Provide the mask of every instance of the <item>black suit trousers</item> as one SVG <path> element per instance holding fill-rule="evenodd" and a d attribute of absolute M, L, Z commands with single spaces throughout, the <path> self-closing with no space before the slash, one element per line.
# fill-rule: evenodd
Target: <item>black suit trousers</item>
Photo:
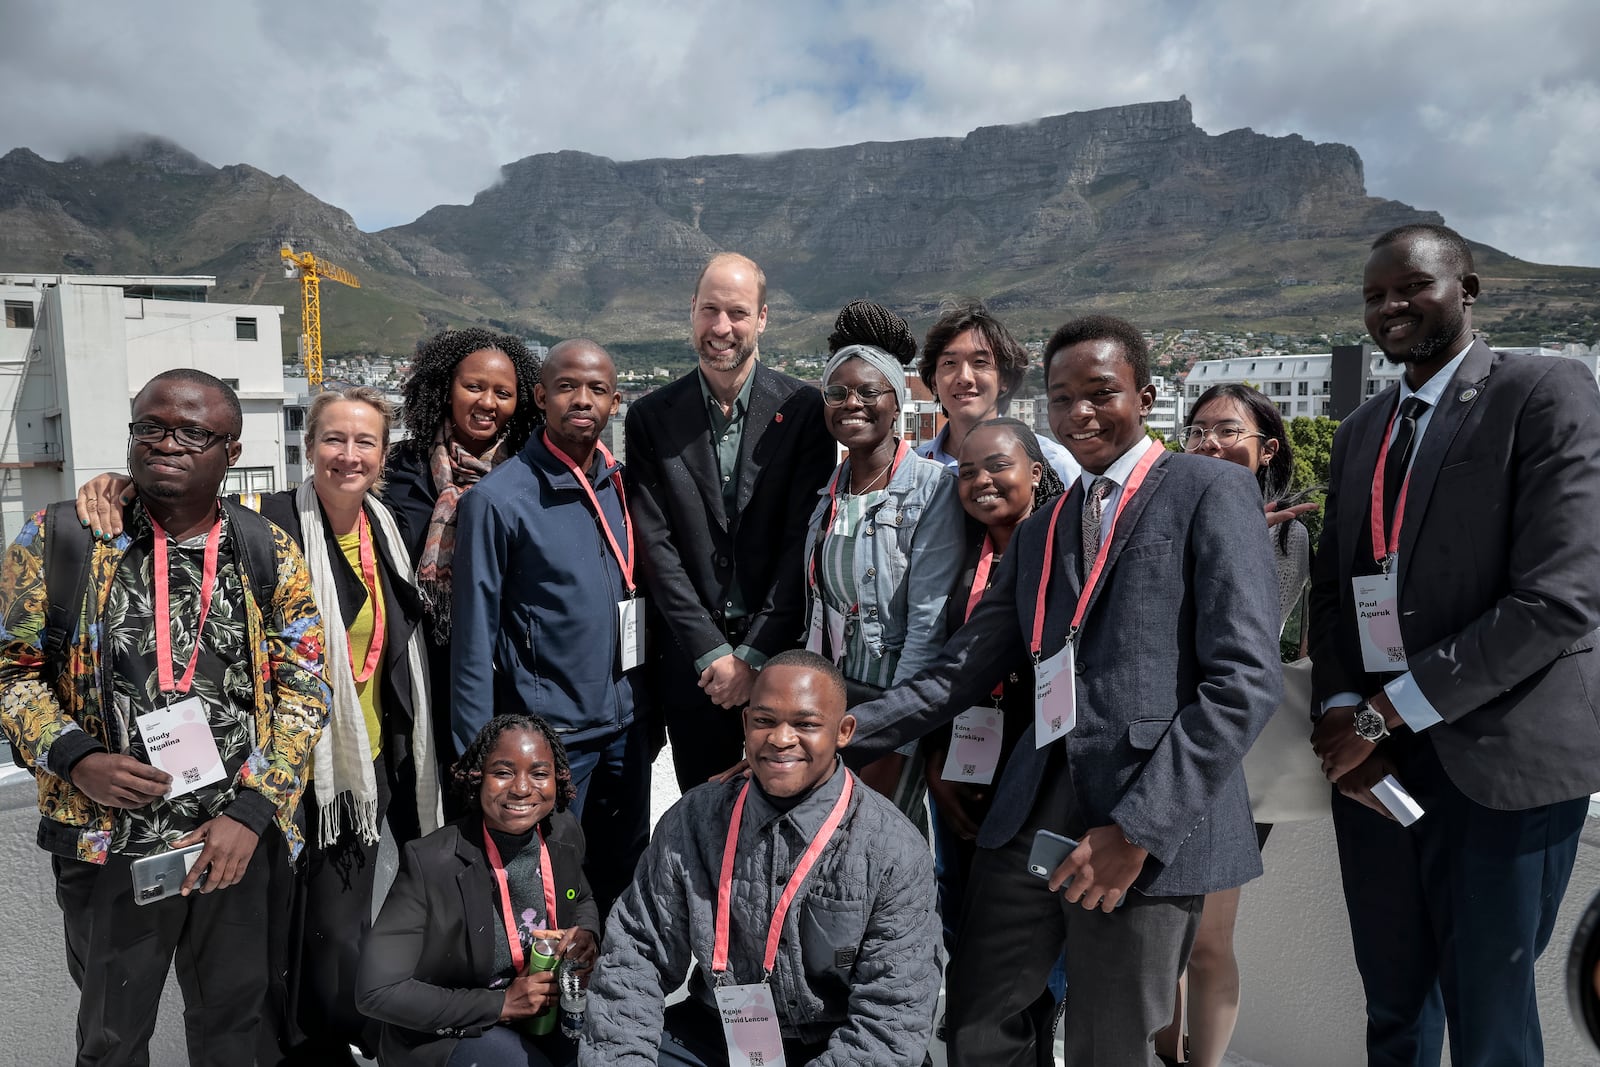
<path fill-rule="evenodd" d="M 1366 991 L 1368 1057 L 1373 1067 L 1427 1063 L 1429 1039 L 1426 1005 L 1436 982 L 1442 992 L 1454 1067 L 1543 1064 L 1542 1036 L 1535 992 L 1535 961 L 1548 944 L 1573 866 L 1588 805 L 1588 797 L 1519 811 L 1492 810 L 1469 799 L 1449 780 L 1430 743 L 1423 739 L 1400 758 L 1396 775 L 1426 812 L 1409 829 L 1335 793 L 1333 815 L 1356 961 Z"/>
<path fill-rule="evenodd" d="M 167 974 L 174 964 L 182 992 L 189 1062 L 195 1067 L 230 1067 L 257 1062 L 269 981 L 268 940 L 269 851 L 285 849 L 279 831 L 270 828 L 262 836 L 240 882 L 225 889 L 164 899 L 144 906 L 134 903 L 130 857 L 113 854 L 104 865 L 57 857 L 52 860 L 58 902 L 63 912 L 69 973 L 80 989 L 77 1065 L 149 1065 L 148 1048 Z"/>

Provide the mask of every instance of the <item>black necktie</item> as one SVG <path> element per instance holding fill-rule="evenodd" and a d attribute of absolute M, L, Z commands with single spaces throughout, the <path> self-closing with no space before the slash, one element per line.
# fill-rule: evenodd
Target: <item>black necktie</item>
<path fill-rule="evenodd" d="M 1410 466 L 1416 442 L 1418 420 L 1430 405 L 1413 395 L 1405 399 L 1400 405 L 1393 439 L 1390 445 L 1384 471 L 1384 507 L 1385 529 L 1389 530 L 1392 524 L 1397 498 Z"/>

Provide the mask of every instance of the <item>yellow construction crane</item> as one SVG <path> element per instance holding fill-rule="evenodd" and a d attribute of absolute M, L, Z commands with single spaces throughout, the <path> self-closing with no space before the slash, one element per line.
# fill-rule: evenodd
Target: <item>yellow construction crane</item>
<path fill-rule="evenodd" d="M 300 354 L 307 373 L 310 392 L 315 393 L 322 391 L 323 367 L 320 308 L 320 278 L 326 278 L 354 288 L 360 288 L 360 281 L 351 273 L 308 252 L 296 252 L 285 242 L 280 251 L 287 279 L 299 278 L 302 283 L 302 333 L 300 341 Z"/>

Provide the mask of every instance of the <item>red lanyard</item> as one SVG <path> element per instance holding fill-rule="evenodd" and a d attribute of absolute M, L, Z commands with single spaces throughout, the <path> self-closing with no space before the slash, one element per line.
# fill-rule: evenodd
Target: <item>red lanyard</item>
<path fill-rule="evenodd" d="M 982 599 L 987 589 L 990 574 L 995 556 L 995 548 L 991 537 L 986 533 L 982 546 L 974 577 L 973 585 L 967 602 L 964 621 L 970 620 L 973 612 Z M 998 699 L 1004 694 L 1004 680 L 992 690 L 992 696 Z"/>
<path fill-rule="evenodd" d="M 198 662 L 203 631 L 216 583 L 222 519 L 220 509 L 206 538 L 200 594 L 200 608 L 194 631 L 195 645 L 181 680 L 175 683 L 171 645 L 170 582 L 167 534 L 154 516 L 150 516 L 154 536 L 155 640 L 159 688 L 162 693 L 185 694 L 190 690 Z"/>
<path fill-rule="evenodd" d="M 1079 632 L 1091 598 L 1104 569 L 1120 514 L 1142 485 L 1147 475 L 1165 452 L 1161 446 L 1152 442 L 1133 470 L 1122 490 L 1109 524 L 1103 524 L 1101 540 L 1093 565 L 1080 592 L 1068 634 L 1069 641 Z M 1071 496 L 1070 492 L 1060 498 L 1052 511 L 1044 551 L 1043 569 L 1037 594 L 1031 648 L 1035 663 L 1041 658 L 1047 587 L 1052 570 L 1055 533 L 1062 508 Z"/>
<path fill-rule="evenodd" d="M 525 955 L 511 899 L 507 873 L 500 854 L 488 828 L 484 824 L 483 837 L 485 848 L 498 888 L 503 919 L 514 970 L 520 977 L 524 972 Z M 541 879 L 546 908 L 544 922 L 549 929 L 557 929 L 556 904 L 556 893 L 549 853 L 541 831 L 536 831 L 539 843 Z"/>
<path fill-rule="evenodd" d="M 634 543 L 632 526 L 628 514 L 623 484 L 620 471 L 613 473 L 611 477 L 622 508 L 628 551 L 624 554 L 587 476 L 571 458 L 554 445 L 546 430 L 543 434 L 543 440 L 548 449 L 572 471 L 594 509 L 610 548 L 620 567 L 625 586 L 630 596 L 634 594 L 636 588 L 633 578 Z M 597 442 L 596 448 L 603 462 L 609 466 L 615 461 L 604 445 Z"/>
<path fill-rule="evenodd" d="M 362 579 L 373 607 L 374 617 L 374 626 L 365 661 L 360 671 L 354 673 L 354 680 L 358 685 L 367 682 L 373 675 L 380 661 L 385 639 L 385 611 L 377 580 L 375 556 L 369 521 L 364 511 L 359 514 L 358 527 L 358 554 Z M 346 638 L 353 672 L 355 659 L 352 641 L 347 627 Z"/>
<path fill-rule="evenodd" d="M 816 548 L 809 563 L 808 579 L 810 588 L 814 594 L 817 588 L 817 555 L 821 553 L 822 543 L 830 533 L 837 514 L 838 497 L 837 486 L 844 467 L 842 462 L 836 469 L 828 485 L 829 503 L 826 519 L 817 537 Z M 900 464 L 910 452 L 910 447 L 906 441 L 901 440 L 889 470 L 889 479 L 891 483 Z"/>
<path fill-rule="evenodd" d="M 1371 493 L 1371 538 L 1374 560 L 1388 573 L 1390 561 L 1397 555 L 1404 511 L 1409 488 L 1410 468 L 1406 472 L 1395 505 L 1393 530 L 1386 536 L 1384 516 L 1384 494 L 1386 461 L 1390 450 L 1390 439 L 1399 408 L 1397 397 L 1397 405 L 1388 422 L 1378 456 Z"/>
<path fill-rule="evenodd" d="M 775 963 L 785 917 L 800 887 L 842 821 L 853 789 L 853 777 L 846 771 L 842 790 L 829 815 L 803 854 L 790 877 L 770 922 L 763 959 L 763 980 L 771 974 Z M 710 967 L 715 976 L 728 971 L 730 917 L 733 868 L 744 806 L 750 787 L 747 779 L 734 805 L 722 860 L 715 917 L 713 959 Z"/>

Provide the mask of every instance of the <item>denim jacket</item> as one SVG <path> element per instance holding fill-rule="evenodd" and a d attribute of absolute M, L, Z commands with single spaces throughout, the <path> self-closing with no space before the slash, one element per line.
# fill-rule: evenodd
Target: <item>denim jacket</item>
<path fill-rule="evenodd" d="M 903 683 L 932 661 L 947 636 L 944 607 L 962 567 L 964 515 L 957 493 L 956 479 L 938 462 L 908 454 L 889 480 L 883 502 L 864 518 L 854 559 L 862 639 L 874 656 L 899 653 L 893 684 Z M 824 486 L 810 520 L 803 558 L 809 574 L 830 508 L 829 487 Z M 844 460 L 830 484 L 849 485 L 849 459 Z M 820 607 L 814 594 L 808 604 L 808 617 Z"/>

